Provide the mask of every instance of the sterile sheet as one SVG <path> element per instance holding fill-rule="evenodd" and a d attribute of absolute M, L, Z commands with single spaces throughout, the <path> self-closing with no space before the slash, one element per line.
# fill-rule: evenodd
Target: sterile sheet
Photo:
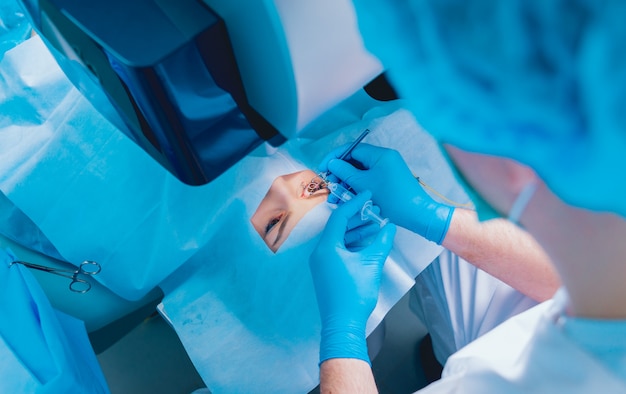
<path fill-rule="evenodd" d="M 77 265 L 84 260 L 94 260 L 101 264 L 103 270 L 94 278 L 119 295 L 130 300 L 139 300 L 204 245 L 212 228 L 206 219 L 212 217 L 230 196 L 220 190 L 230 190 L 228 176 L 204 187 L 191 187 L 181 183 L 146 154 L 107 119 L 115 117 L 113 110 L 104 104 L 98 106 L 99 111 L 71 85 L 39 37 L 33 37 L 5 53 L 0 62 L 0 190 L 8 199 L 2 199 L 0 217 L 13 217 L 18 223 L 22 215 L 26 216 L 20 226 L 1 226 L 0 231 L 9 238 L 27 247 Z M 42 237 L 33 237 L 34 226 L 38 227 Z"/>
<path fill-rule="evenodd" d="M 361 119 L 346 125 L 318 140 L 294 140 L 281 147 L 271 157 L 248 157 L 238 164 L 233 175 L 240 189 L 231 195 L 221 211 L 209 220 L 216 230 L 202 249 L 161 285 L 166 295 L 159 309 L 174 327 L 198 371 L 212 392 L 243 392 L 306 393 L 318 385 L 318 358 L 320 322 L 308 264 L 308 256 L 314 247 L 332 208 L 326 203 L 316 206 L 298 223 L 289 237 L 274 255 L 248 221 L 276 176 L 308 168 L 314 168 L 329 150 L 353 139 L 366 127 L 372 131 L 363 142 L 398 149 L 409 164 L 415 175 L 451 199 L 463 203 L 468 199 L 457 184 L 433 140 L 418 127 L 409 113 L 399 108 L 402 103 L 388 103 L 373 108 Z M 442 251 L 441 247 L 403 229 L 399 229 L 393 250 L 385 265 L 378 305 L 368 322 L 367 333 L 371 333 L 390 309 L 414 285 L 414 278 Z M 308 131 L 313 135 L 319 133 L 318 126 L 325 127 L 332 118 L 332 114 Z"/>
<path fill-rule="evenodd" d="M 225 224 L 212 220 L 236 201 L 235 194 L 251 182 L 247 177 L 265 167 L 255 165 L 273 154 L 272 150 L 257 149 L 247 161 L 235 166 L 211 183 L 199 188 L 183 184 L 161 167 L 123 133 L 109 120 L 116 117 L 113 109 L 102 101 L 96 110 L 91 103 L 98 101 L 96 92 L 89 101 L 75 89 L 60 69 L 39 37 L 35 36 L 6 52 L 0 62 L 0 191 L 6 198 L 0 199 L 0 217 L 12 219 L 0 228 L 0 233 L 28 248 L 77 265 L 86 260 L 98 261 L 103 270 L 94 278 L 118 295 L 129 300 L 139 300 L 223 230 Z M 306 166 L 314 168 L 325 154 L 336 145 L 350 140 L 358 131 L 355 126 L 366 110 L 377 104 L 362 93 L 345 104 L 338 106 L 327 116 L 322 116 L 303 136 L 319 142 L 310 144 L 300 142 L 289 145 L 299 160 L 307 159 Z M 332 130 L 340 129 L 342 125 L 350 125 L 352 132 L 318 140 Z"/>
<path fill-rule="evenodd" d="M 90 343 L 83 322 L 53 309 L 49 301 L 33 275 L 27 268 L 19 264 L 10 264 L 21 257 L 15 255 L 9 250 L 0 249 L 0 286 L 3 296 L 0 300 L 0 377 L 0 393 L 66 393 L 70 392 L 97 393 L 110 393 L 106 382 Z"/>

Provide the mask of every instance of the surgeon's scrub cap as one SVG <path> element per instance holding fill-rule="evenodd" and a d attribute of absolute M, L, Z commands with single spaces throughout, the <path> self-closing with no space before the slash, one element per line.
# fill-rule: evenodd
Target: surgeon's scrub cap
<path fill-rule="evenodd" d="M 626 186 L 622 172 L 626 165 L 626 26 L 626 1 L 559 0 L 472 0 L 364 0 L 355 3 L 361 29 L 367 47 L 379 57 L 388 70 L 390 80 L 402 97 L 407 98 L 418 121 L 441 142 L 447 142 L 466 150 L 513 158 L 534 168 L 552 189 L 566 201 L 574 205 L 626 215 Z"/>

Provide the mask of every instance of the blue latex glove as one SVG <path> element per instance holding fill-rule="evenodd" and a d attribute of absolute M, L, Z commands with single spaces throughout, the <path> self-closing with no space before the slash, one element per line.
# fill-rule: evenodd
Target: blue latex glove
<path fill-rule="evenodd" d="M 365 238 L 371 238 L 371 225 L 350 228 L 354 216 L 360 215 L 360 211 L 365 202 L 371 198 L 371 193 L 364 192 L 337 208 L 332 214 L 316 248 L 311 255 L 309 262 L 318 302 L 322 326 L 320 353 L 320 363 L 331 358 L 358 358 L 370 363 L 366 341 L 366 323 L 377 302 L 383 264 L 391 249 L 396 229 L 393 224 L 389 224 L 380 229 L 373 240 L 366 246 L 356 251 L 346 248 L 345 238 L 360 239 L 355 233 L 366 231 Z"/>
<path fill-rule="evenodd" d="M 448 230 L 454 208 L 436 201 L 427 194 L 419 184 L 398 152 L 394 150 L 372 146 L 367 144 L 360 144 L 351 152 L 351 159 L 355 160 L 362 164 L 363 170 L 356 168 L 346 161 L 335 159 L 344 152 L 345 147 L 340 147 L 331 152 L 320 164 L 319 171 L 330 171 L 332 175 L 340 179 L 358 192 L 373 190 L 373 201 L 381 210 L 381 216 L 388 218 L 394 223 L 410 230 L 437 244 L 441 244 Z"/>

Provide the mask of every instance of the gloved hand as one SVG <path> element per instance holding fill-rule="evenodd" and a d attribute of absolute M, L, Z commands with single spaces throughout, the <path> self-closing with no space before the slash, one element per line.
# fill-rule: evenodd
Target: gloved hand
<path fill-rule="evenodd" d="M 366 323 L 376 304 L 380 285 L 382 267 L 391 249 L 396 227 L 392 224 L 388 224 L 379 230 L 374 240 L 365 247 L 357 251 L 348 249 L 345 244 L 345 238 L 357 239 L 361 238 L 353 232 L 366 231 L 366 238 L 371 235 L 371 226 L 367 225 L 350 229 L 354 215 L 360 215 L 360 211 L 365 202 L 370 199 L 372 193 L 364 192 L 337 208 L 332 214 L 316 248 L 311 255 L 309 262 L 317 298 L 322 324 L 320 355 L 320 363 L 331 358 L 354 358 L 361 359 L 369 363 L 366 340 Z"/>
<path fill-rule="evenodd" d="M 394 223 L 418 234 L 431 241 L 441 244 L 448 230 L 454 208 L 436 201 L 427 194 L 413 175 L 399 153 L 393 150 L 361 143 L 351 152 L 351 159 L 355 160 L 362 164 L 363 170 L 356 168 L 348 162 L 336 159 L 346 148 L 340 147 L 331 152 L 320 164 L 319 171 L 329 171 L 348 185 L 358 193 L 367 190 L 373 190 L 373 201 L 381 210 L 381 216 L 388 218 Z"/>

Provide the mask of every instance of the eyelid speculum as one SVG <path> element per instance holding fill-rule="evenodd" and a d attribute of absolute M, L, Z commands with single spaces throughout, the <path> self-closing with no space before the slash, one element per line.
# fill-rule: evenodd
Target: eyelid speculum
<path fill-rule="evenodd" d="M 320 177 L 319 176 L 315 176 L 306 186 L 305 184 L 304 190 L 305 196 L 308 197 L 312 195 L 318 191 L 327 187 L 327 185 L 325 181 Z"/>

